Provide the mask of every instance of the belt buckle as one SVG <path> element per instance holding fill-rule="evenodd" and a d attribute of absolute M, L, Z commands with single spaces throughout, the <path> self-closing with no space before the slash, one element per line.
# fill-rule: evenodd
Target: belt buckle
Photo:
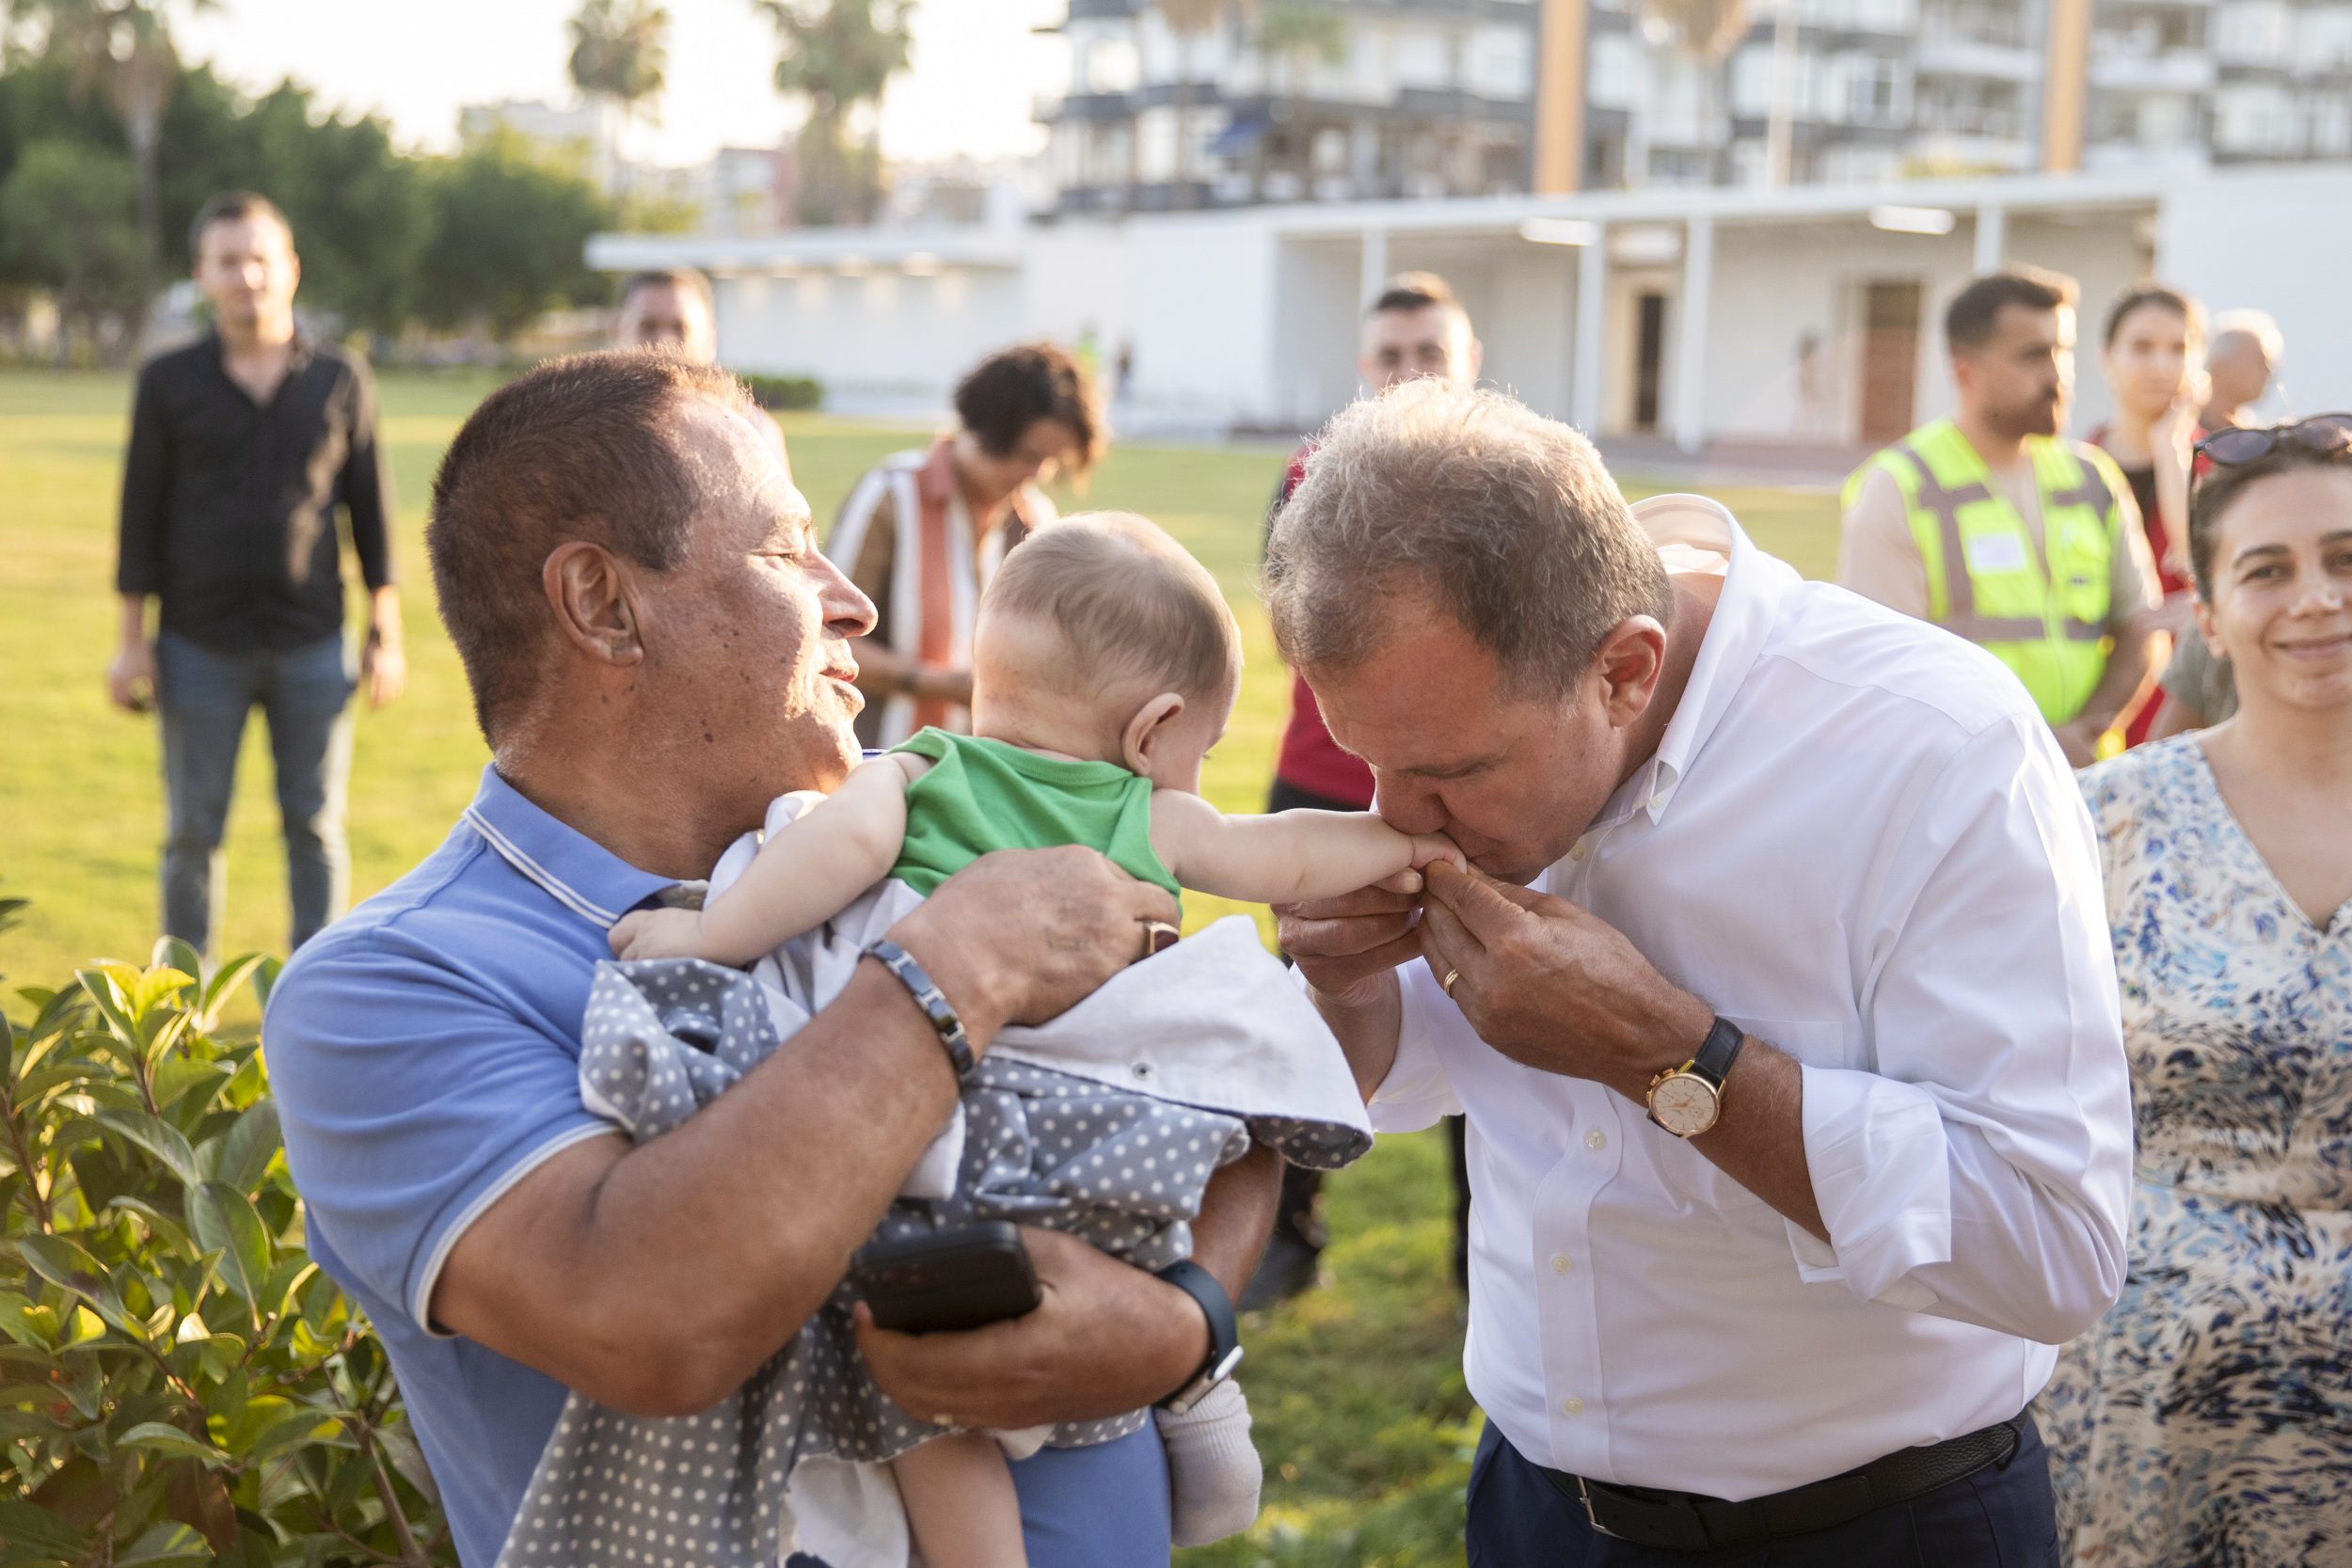
<path fill-rule="evenodd" d="M 1593 1507 L 1585 1478 L 1579 1474 L 1576 1479 L 1578 1497 L 1582 1504 L 1590 1524 L 1595 1532 L 1609 1539 L 1621 1539 L 1601 1525 Z"/>

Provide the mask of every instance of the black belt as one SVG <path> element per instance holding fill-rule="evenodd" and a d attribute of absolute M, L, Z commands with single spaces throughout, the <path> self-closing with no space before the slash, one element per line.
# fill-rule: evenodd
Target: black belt
<path fill-rule="evenodd" d="M 1876 1509 L 1916 1497 L 1997 1465 L 2006 1465 L 2023 1444 L 2026 1415 L 1931 1446 L 1906 1449 L 1836 1476 L 1767 1496 L 1734 1502 L 1696 1494 L 1614 1485 L 1537 1466 L 1553 1488 L 1583 1507 L 1596 1529 L 1605 1535 L 1652 1546 L 1690 1550 L 1741 1545 L 1834 1528 Z"/>

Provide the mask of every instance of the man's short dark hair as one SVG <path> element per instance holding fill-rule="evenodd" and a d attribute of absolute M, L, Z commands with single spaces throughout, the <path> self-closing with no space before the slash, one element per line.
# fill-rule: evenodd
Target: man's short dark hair
<path fill-rule="evenodd" d="M 1432 308 L 1442 309 L 1467 322 L 1468 312 L 1451 285 L 1439 276 L 1427 271 L 1408 271 L 1392 276 L 1384 284 L 1383 291 L 1366 310 L 1366 319 L 1388 313 L 1413 313 Z"/>
<path fill-rule="evenodd" d="M 982 360 L 955 388 L 953 403 L 960 420 L 991 456 L 1009 456 L 1032 424 L 1041 420 L 1052 420 L 1069 428 L 1076 438 L 1075 453 L 1068 460 L 1074 472 L 1085 473 L 1099 460 L 1107 443 L 1107 434 L 1093 380 L 1070 354 L 1051 342 L 1037 342 L 1004 350 Z"/>
<path fill-rule="evenodd" d="M 697 269 L 680 267 L 644 270 L 628 276 L 623 283 L 616 297 L 616 306 L 626 307 L 629 299 L 641 290 L 649 287 L 672 287 L 699 296 L 707 313 L 715 313 L 712 288 L 708 277 Z"/>
<path fill-rule="evenodd" d="M 1324 427 L 1300 483 L 1275 517 L 1261 583 L 1279 650 L 1292 667 L 1358 668 L 1376 653 L 1393 627 L 1390 603 L 1399 594 L 1424 593 L 1498 660 L 1506 694 L 1516 700 L 1556 701 L 1576 687 L 1612 629 L 1643 613 L 1670 626 L 1675 603 L 1665 567 L 1589 441 L 1568 426 L 1542 418 L 1502 392 L 1465 388 L 1431 376 L 1354 404 Z"/>
<path fill-rule="evenodd" d="M 278 207 L 265 197 L 247 191 L 231 190 L 216 193 L 208 198 L 192 220 L 188 233 L 191 263 L 201 261 L 203 235 L 215 224 L 265 217 L 276 222 L 287 237 L 290 248 L 293 243 L 292 227 Z"/>
<path fill-rule="evenodd" d="M 543 565 L 553 549 L 573 540 L 596 543 L 646 569 L 667 573 L 683 562 L 704 495 L 695 467 L 679 450 L 673 415 L 691 397 L 751 408 L 747 391 L 726 372 L 668 353 L 628 349 L 549 360 L 488 395 L 462 425 L 437 470 L 425 538 L 441 616 L 467 673 L 479 725 L 494 748 L 509 717 L 528 705 L 539 678 L 552 625 L 542 584 Z"/>
<path fill-rule="evenodd" d="M 1945 333 L 1947 349 L 1955 355 L 1982 348 L 1995 335 L 1998 313 L 2006 307 L 2015 306 L 2039 313 L 2072 306 L 2078 296 L 2078 288 L 2071 277 L 2036 268 L 2022 266 L 1976 277 L 1952 299 L 1946 313 Z"/>

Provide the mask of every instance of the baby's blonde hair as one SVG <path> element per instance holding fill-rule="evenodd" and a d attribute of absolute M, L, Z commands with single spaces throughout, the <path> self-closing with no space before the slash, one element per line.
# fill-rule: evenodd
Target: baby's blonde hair
<path fill-rule="evenodd" d="M 1152 521 L 1128 512 L 1079 514 L 1044 526 L 1008 553 L 983 596 L 982 612 L 1012 614 L 1055 629 L 1067 648 L 1071 689 L 1099 692 L 1142 684 L 1195 699 L 1215 697 L 1236 677 L 1242 659 L 1237 626 L 1213 577 L 1180 545 Z"/>

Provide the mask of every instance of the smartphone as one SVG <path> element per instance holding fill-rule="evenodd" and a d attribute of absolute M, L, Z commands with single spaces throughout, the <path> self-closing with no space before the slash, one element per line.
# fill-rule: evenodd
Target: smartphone
<path fill-rule="evenodd" d="M 868 1305 L 878 1327 L 915 1334 L 970 1329 L 1028 1313 L 1041 1304 L 1041 1291 L 1030 1259 L 1016 1226 L 1007 1222 L 988 1222 L 866 1244 L 852 1256 L 849 1278 Z"/>

